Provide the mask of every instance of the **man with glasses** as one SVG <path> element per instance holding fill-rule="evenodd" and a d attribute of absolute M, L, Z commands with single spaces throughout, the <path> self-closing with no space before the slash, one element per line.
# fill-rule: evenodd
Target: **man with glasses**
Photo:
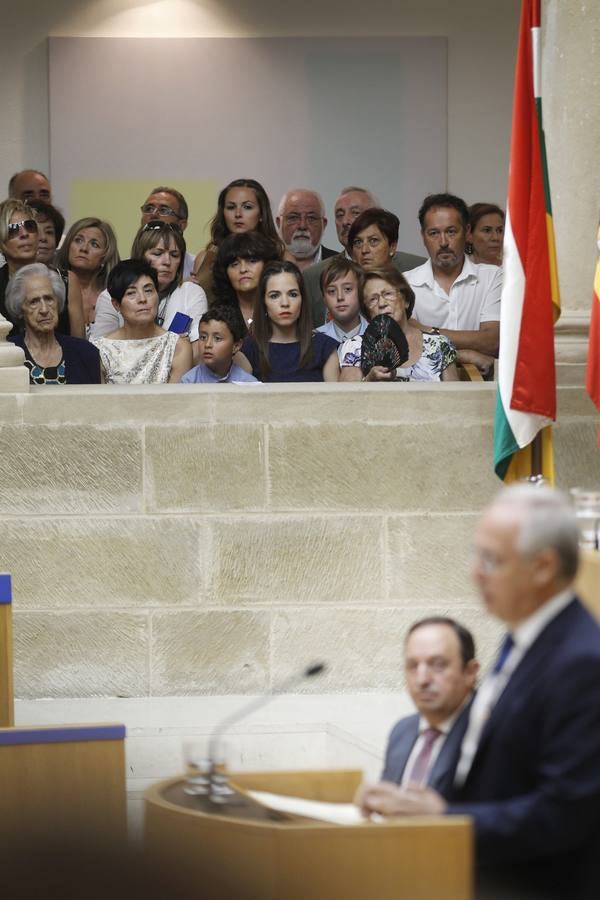
<path fill-rule="evenodd" d="M 337 255 L 335 251 L 323 246 L 321 242 L 322 235 L 327 223 L 323 201 L 317 192 L 297 187 L 284 194 L 279 204 L 276 224 L 291 260 L 302 270 L 323 260 Z"/>
<path fill-rule="evenodd" d="M 476 531 L 473 575 L 487 612 L 503 623 L 506 631 L 493 666 L 482 681 L 472 705 L 451 791 L 443 797 L 431 788 L 400 787 L 386 782 L 363 787 L 356 799 L 364 812 L 389 815 L 468 814 L 474 822 L 476 860 L 484 896 L 500 900 L 595 900 L 600 894 L 600 856 L 597 849 L 600 832 L 600 630 L 597 622 L 575 596 L 574 585 L 578 563 L 578 528 L 569 499 L 551 488 L 520 484 L 504 489 L 485 511 Z"/>
<path fill-rule="evenodd" d="M 153 189 L 147 199 L 141 207 L 141 225 L 145 225 L 152 221 L 158 221 L 176 226 L 183 233 L 188 223 L 188 205 L 183 195 L 174 188 L 166 186 L 160 186 Z M 183 272 L 183 279 L 187 280 L 192 270 L 195 256 L 187 250 L 185 257 Z"/>
<path fill-rule="evenodd" d="M 8 194 L 9 198 L 21 200 L 26 203 L 32 200 L 41 200 L 47 203 L 52 203 L 52 195 L 51 186 L 46 176 L 42 172 L 31 169 L 27 169 L 16 173 L 10 178 Z"/>

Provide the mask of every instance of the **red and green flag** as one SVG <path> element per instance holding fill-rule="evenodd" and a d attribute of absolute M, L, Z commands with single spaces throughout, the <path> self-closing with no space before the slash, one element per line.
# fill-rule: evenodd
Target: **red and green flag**
<path fill-rule="evenodd" d="M 586 388 L 589 395 L 596 406 L 600 411 L 600 256 L 599 256 L 595 272 L 592 301 L 586 379 Z M 597 235 L 598 250 L 600 251 L 600 226 L 599 224 Z M 600 427 L 598 433 L 598 442 L 600 445 Z"/>
<path fill-rule="evenodd" d="M 556 417 L 556 387 L 554 345 L 554 324 L 560 313 L 560 304 L 552 218 L 542 118 L 540 75 L 540 0 L 523 0 L 515 78 L 511 147 L 504 245 L 504 281 L 501 304 L 500 343 L 494 439 L 494 469 L 505 482 L 535 474 L 531 444 L 540 432 L 542 473 L 552 483 L 554 479 L 551 431 L 548 426 Z"/>

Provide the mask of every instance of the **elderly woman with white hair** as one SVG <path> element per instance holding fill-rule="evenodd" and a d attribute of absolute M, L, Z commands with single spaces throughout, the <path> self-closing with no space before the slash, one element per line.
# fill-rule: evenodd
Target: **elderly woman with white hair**
<path fill-rule="evenodd" d="M 41 263 L 34 263 L 20 268 L 9 281 L 6 291 L 6 306 L 11 319 L 23 327 L 14 335 L 10 335 L 9 340 L 21 347 L 24 351 L 31 384 L 81 384 L 100 383 L 100 360 L 97 348 L 85 340 L 57 333 L 59 317 L 65 303 L 65 286 L 60 274 Z"/>

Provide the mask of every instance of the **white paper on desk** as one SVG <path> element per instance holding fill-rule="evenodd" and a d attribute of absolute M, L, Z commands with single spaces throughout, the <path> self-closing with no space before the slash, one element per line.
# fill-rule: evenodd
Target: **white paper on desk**
<path fill-rule="evenodd" d="M 261 805 L 280 812 L 307 817 L 335 824 L 348 825 L 365 824 L 366 820 L 355 805 L 350 803 L 333 803 L 310 800 L 302 798 L 279 795 L 260 791 L 247 791 L 248 795 Z"/>

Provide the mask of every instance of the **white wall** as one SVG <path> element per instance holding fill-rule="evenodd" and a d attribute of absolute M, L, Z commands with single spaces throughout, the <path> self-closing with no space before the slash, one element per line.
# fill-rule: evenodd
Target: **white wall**
<path fill-rule="evenodd" d="M 403 2 L 348 0 L 344 5 L 326 0 L 306 0 L 301 6 L 279 4 L 275 0 L 194 2 L 190 0 L 159 0 L 143 3 L 138 0 L 55 0 L 50 4 L 36 0 L 26 5 L 9 4 L 3 12 L 3 28 L 0 36 L 2 132 L 0 140 L 0 184 L 5 184 L 12 173 L 25 166 L 48 169 L 47 35 L 139 36 L 348 35 L 439 35 L 448 37 L 449 61 L 449 162 L 448 187 L 458 194 L 504 202 L 508 155 L 508 135 L 519 2 L 482 3 L 475 0 Z M 85 129 L 85 115 L 80 124 Z"/>
<path fill-rule="evenodd" d="M 33 0 L 26 4 L 4 4 L 0 37 L 0 104 L 2 127 L 0 134 L 0 186 L 15 171 L 26 166 L 48 169 L 47 35 L 161 36 L 330 35 L 440 35 L 448 37 L 448 189 L 468 197 L 505 202 L 514 65 L 520 0 L 396 0 L 346 1 L 305 0 L 301 6 L 268 0 L 147 0 Z M 600 168 L 596 163 L 600 138 L 600 93 L 598 89 L 598 57 L 600 50 L 600 3 L 580 0 L 543 0 L 545 122 L 557 239 L 557 249 L 564 308 L 588 314 L 596 252 L 595 237 L 600 199 Z"/>

